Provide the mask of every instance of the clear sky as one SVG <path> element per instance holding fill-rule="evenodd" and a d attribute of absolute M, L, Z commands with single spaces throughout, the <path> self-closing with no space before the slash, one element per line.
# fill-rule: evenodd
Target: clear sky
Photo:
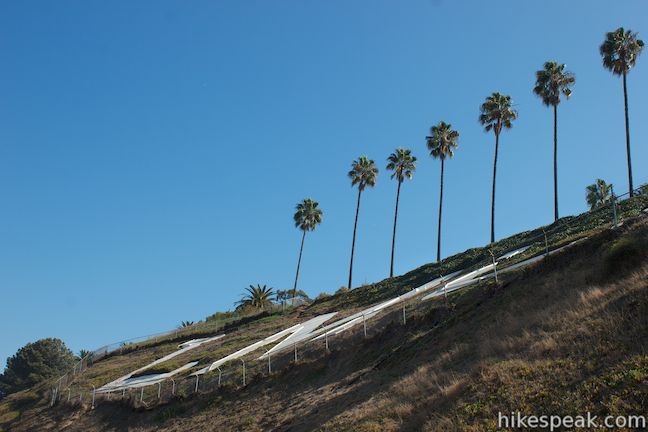
<path fill-rule="evenodd" d="M 301 235 L 291 222 L 295 204 L 307 196 L 319 201 L 325 213 L 322 225 L 307 238 L 299 284 L 309 295 L 333 291 L 346 284 L 356 196 L 346 176 L 352 159 L 365 154 L 376 161 L 381 170 L 376 188 L 363 194 L 354 271 L 355 285 L 387 277 L 396 186 L 384 170 L 386 157 L 398 146 L 410 147 L 419 159 L 418 171 L 402 189 L 395 268 L 399 274 L 435 259 L 440 165 L 428 156 L 424 138 L 432 125 L 443 119 L 460 132 L 460 147 L 446 167 L 442 255 L 446 256 L 489 241 L 491 177 L 494 140 L 477 122 L 479 105 L 493 90 L 512 95 L 520 117 L 511 130 L 503 134 L 499 161 L 496 234 L 499 238 L 552 221 L 552 114 L 532 92 L 535 71 L 551 58 L 567 64 L 577 77 L 572 99 L 559 106 L 559 170 L 561 215 L 585 211 L 584 188 L 598 176 L 627 191 L 621 80 L 602 68 L 598 49 L 605 32 L 625 25 L 648 39 L 648 1 L 599 1 L 487 1 L 151 1 L 68 1 L 5 1 L 0 3 L 0 357 L 2 361 L 27 342 L 50 336 L 63 338 L 74 351 L 173 328 L 182 320 L 199 320 L 214 312 L 231 308 L 247 285 L 261 283 L 283 290 L 292 286 Z M 628 79 L 635 184 L 648 181 L 648 53 L 644 53 Z"/>

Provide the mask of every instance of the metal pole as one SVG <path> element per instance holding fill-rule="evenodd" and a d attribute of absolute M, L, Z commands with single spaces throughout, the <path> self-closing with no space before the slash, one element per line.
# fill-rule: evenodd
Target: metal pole
<path fill-rule="evenodd" d="M 367 335 L 366 320 L 366 319 L 364 314 L 362 315 L 363 321 L 364 336 L 366 339 Z"/>
<path fill-rule="evenodd" d="M 403 321 L 403 325 L 407 324 L 406 323 L 406 307 L 407 306 L 403 305 L 402 314 Z"/>
<path fill-rule="evenodd" d="M 123 389 L 122 393 L 122 397 L 126 396 L 125 395 L 126 389 Z"/>
<path fill-rule="evenodd" d="M 92 402 L 91 409 L 94 409 L 95 407 L 95 403 L 96 389 L 94 385 L 91 387 L 93 387 L 92 398 Z"/>
<path fill-rule="evenodd" d="M 158 400 L 162 399 L 161 398 L 161 386 L 162 382 L 159 382 L 158 385 Z"/>
<path fill-rule="evenodd" d="M 612 208 L 613 212 L 613 227 L 616 227 L 618 223 L 617 218 L 616 199 L 613 188 L 613 185 L 609 185 L 611 186 Z"/>
<path fill-rule="evenodd" d="M 491 253 L 494 269 L 494 274 L 496 283 L 499 283 L 498 278 L 496 266 L 495 257 L 491 249 L 490 251 L 490 255 Z"/>
<path fill-rule="evenodd" d="M 219 371 L 218 382 L 218 387 L 222 386 L 221 385 L 222 369 L 221 371 L 220 367 L 217 367 L 218 371 Z"/>
<path fill-rule="evenodd" d="M 176 384 L 174 379 L 170 380 L 172 381 L 172 396 L 175 396 L 175 392 Z"/>
<path fill-rule="evenodd" d="M 143 386 L 141 389 L 140 402 L 143 402 L 144 388 Z"/>
<path fill-rule="evenodd" d="M 196 375 L 196 381 L 195 388 L 194 392 L 198 392 L 199 382 L 199 375 Z"/>
<path fill-rule="evenodd" d="M 329 331 L 325 332 L 325 345 L 327 353 L 329 351 L 328 336 L 328 332 Z"/>
<path fill-rule="evenodd" d="M 268 374 L 271 374 L 272 373 L 271 364 L 271 357 L 269 353 L 269 352 L 267 353 L 268 359 Z"/>
<path fill-rule="evenodd" d="M 548 255 L 548 241 L 546 231 L 543 227 L 544 238 L 545 242 L 545 255 Z"/>
<path fill-rule="evenodd" d="M 242 365 L 242 378 L 243 386 L 247 385 L 246 384 L 246 374 L 245 361 L 241 359 Z"/>
<path fill-rule="evenodd" d="M 295 342 L 294 347 L 294 360 L 296 363 L 298 359 L 297 354 L 297 345 Z"/>

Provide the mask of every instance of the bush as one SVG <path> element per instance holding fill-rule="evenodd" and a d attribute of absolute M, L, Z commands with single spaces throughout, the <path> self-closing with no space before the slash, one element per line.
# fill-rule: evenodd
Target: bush
<path fill-rule="evenodd" d="M 348 293 L 350 291 L 348 287 L 342 286 L 335 292 L 335 295 L 340 295 Z"/>
<path fill-rule="evenodd" d="M 648 236 L 644 234 L 637 237 L 625 237 L 613 243 L 605 255 L 603 272 L 605 277 L 611 277 L 633 271 L 638 266 L 648 257 Z"/>
<path fill-rule="evenodd" d="M 62 375 L 68 370 L 72 368 L 76 361 L 76 357 L 65 345 L 60 339 L 46 338 L 26 345 L 18 350 L 16 354 L 8 359 L 5 371 L 0 376 L 0 390 L 6 394 L 10 394 L 30 387 L 45 380 Z"/>
<path fill-rule="evenodd" d="M 321 292 L 316 298 L 316 300 L 321 300 L 330 297 L 331 295 L 325 292 Z"/>

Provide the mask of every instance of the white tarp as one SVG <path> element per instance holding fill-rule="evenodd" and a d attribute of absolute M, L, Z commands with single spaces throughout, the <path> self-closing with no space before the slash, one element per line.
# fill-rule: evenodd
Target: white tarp
<path fill-rule="evenodd" d="M 195 372 L 190 375 L 201 375 L 216 369 L 223 364 L 229 361 L 237 359 L 263 346 L 270 344 L 295 331 L 301 326 L 298 324 L 267 337 L 264 339 L 237 351 L 225 357 L 214 362 L 210 365 Z"/>
<path fill-rule="evenodd" d="M 526 251 L 531 246 L 526 246 L 507 253 L 503 255 L 496 259 L 499 261 L 511 258 L 517 255 Z"/>
<path fill-rule="evenodd" d="M 104 390 L 109 388 L 113 388 L 124 385 L 132 376 L 137 374 L 185 353 L 201 345 L 223 338 L 226 335 L 222 334 L 209 338 L 193 339 L 178 345 L 179 350 L 169 354 L 145 366 L 133 371 L 128 374 L 117 379 L 103 386 L 98 390 Z"/>
<path fill-rule="evenodd" d="M 171 377 L 187 370 L 198 364 L 197 360 L 196 362 L 191 362 L 181 367 L 166 373 L 149 375 L 133 378 L 129 378 L 120 383 L 115 383 L 111 385 L 107 385 L 97 389 L 97 393 L 104 393 L 144 387 L 157 384 Z"/>
<path fill-rule="evenodd" d="M 334 312 L 318 316 L 304 323 L 294 332 L 258 359 L 266 358 L 270 354 L 276 353 L 291 347 L 298 343 L 302 342 L 311 338 L 311 333 L 338 313 Z"/>

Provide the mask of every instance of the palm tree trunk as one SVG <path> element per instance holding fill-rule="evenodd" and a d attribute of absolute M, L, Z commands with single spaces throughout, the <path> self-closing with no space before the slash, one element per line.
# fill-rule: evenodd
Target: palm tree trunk
<path fill-rule="evenodd" d="M 444 167 L 444 160 L 442 156 L 441 161 L 441 166 L 440 189 L 439 212 L 438 224 L 437 247 L 437 262 L 441 261 L 440 260 L 441 236 L 442 207 L 443 199 L 443 189 Z"/>
<path fill-rule="evenodd" d="M 631 160 L 630 141 L 629 124 L 628 103 L 627 92 L 626 73 L 624 70 L 623 75 L 623 83 L 624 99 L 625 117 L 626 139 L 627 160 L 628 166 L 629 192 L 630 197 L 634 196 L 633 192 L 633 188 L 632 169 Z"/>
<path fill-rule="evenodd" d="M 297 285 L 300 268 L 300 266 L 304 244 L 306 232 L 306 230 L 303 230 L 303 234 L 301 242 L 300 250 L 299 255 L 297 267 L 295 280 L 294 283 L 292 299 L 292 303 L 294 306 L 294 301 L 296 294 Z"/>
<path fill-rule="evenodd" d="M 557 175 L 557 105 L 553 105 L 554 111 L 554 220 L 557 221 L 559 217 L 558 206 L 558 189 L 557 182 L 558 184 Z"/>
<path fill-rule="evenodd" d="M 402 181 L 399 177 L 398 182 L 396 200 L 394 219 L 393 231 L 392 244 L 391 254 L 390 271 L 390 278 L 393 277 L 394 267 L 394 261 L 395 241 L 396 233 L 397 221 L 399 202 L 399 198 Z"/>
<path fill-rule="evenodd" d="M 348 289 L 352 289 L 352 274 L 353 266 L 354 252 L 356 236 L 357 227 L 360 204 L 361 194 L 362 190 L 358 187 L 358 195 L 354 226 L 352 244 L 350 263 L 349 276 L 348 285 Z"/>
<path fill-rule="evenodd" d="M 490 242 L 493 243 L 495 239 L 494 229 L 495 221 L 495 204 L 496 182 L 497 160 L 498 156 L 499 138 L 499 134 L 496 130 L 495 134 L 496 138 L 496 145 L 494 159 L 493 175 L 492 190 L 492 195 L 491 218 L 491 238 Z"/>

